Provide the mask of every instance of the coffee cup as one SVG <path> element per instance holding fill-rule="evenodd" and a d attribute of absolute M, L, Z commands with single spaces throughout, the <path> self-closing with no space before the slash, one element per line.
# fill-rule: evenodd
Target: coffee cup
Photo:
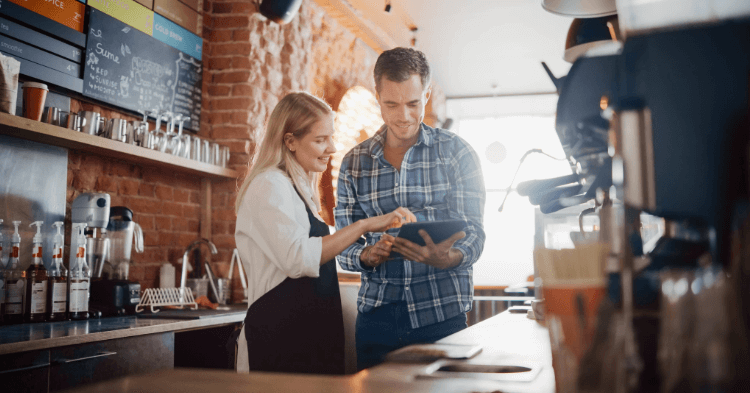
<path fill-rule="evenodd" d="M 24 82 L 22 86 L 23 90 L 23 103 L 24 117 L 37 121 L 41 121 L 44 109 L 44 105 L 48 91 L 48 88 L 46 84 L 34 82 Z"/>

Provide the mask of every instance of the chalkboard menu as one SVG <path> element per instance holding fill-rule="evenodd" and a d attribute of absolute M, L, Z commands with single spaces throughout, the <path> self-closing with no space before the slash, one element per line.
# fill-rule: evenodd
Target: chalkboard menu
<path fill-rule="evenodd" d="M 156 109 L 190 117 L 190 121 L 184 123 L 185 128 L 195 130 L 199 129 L 200 121 L 202 85 L 202 62 L 94 8 L 89 8 L 89 25 L 84 72 L 84 95 L 133 111 L 141 110 L 149 112 Z"/>

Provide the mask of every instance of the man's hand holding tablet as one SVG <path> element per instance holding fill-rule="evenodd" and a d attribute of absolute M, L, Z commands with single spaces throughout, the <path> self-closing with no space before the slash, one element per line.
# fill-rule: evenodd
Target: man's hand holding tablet
<path fill-rule="evenodd" d="M 426 264 L 441 269 L 445 269 L 458 265 L 463 258 L 463 252 L 453 248 L 454 243 L 466 235 L 463 229 L 466 224 L 463 220 L 445 220 L 443 221 L 429 221 L 406 224 L 401 227 L 397 237 L 393 239 L 392 251 L 400 254 L 406 259 Z"/>

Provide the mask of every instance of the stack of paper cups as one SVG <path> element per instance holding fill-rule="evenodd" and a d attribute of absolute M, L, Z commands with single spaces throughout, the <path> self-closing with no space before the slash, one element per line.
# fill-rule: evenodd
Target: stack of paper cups
<path fill-rule="evenodd" d="M 18 80 L 20 68 L 20 62 L 14 58 L 0 54 L 0 112 L 3 112 L 15 115 L 16 107 L 18 84 Z"/>

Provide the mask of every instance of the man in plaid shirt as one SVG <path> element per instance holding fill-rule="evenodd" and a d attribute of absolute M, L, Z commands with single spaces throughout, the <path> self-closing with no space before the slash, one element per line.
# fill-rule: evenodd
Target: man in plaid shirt
<path fill-rule="evenodd" d="M 342 228 L 363 218 L 385 214 L 401 206 L 413 212 L 419 221 L 458 219 L 466 221 L 466 228 L 436 245 L 423 230 L 420 234 L 427 244 L 423 246 L 383 233 L 370 233 L 336 257 L 344 270 L 361 272 L 361 286 L 358 297 L 358 314 L 356 324 L 356 341 L 358 364 L 360 370 L 380 363 L 388 352 L 410 344 L 434 342 L 466 327 L 466 313 L 471 309 L 473 292 L 472 266 L 482 253 L 485 237 L 482 220 L 485 201 L 485 190 L 479 159 L 467 142 L 449 131 L 430 127 L 422 123 L 430 91 L 430 69 L 423 52 L 408 48 L 396 48 L 380 54 L 374 69 L 375 85 L 384 125 L 374 136 L 353 148 L 343 159 L 340 170 L 335 216 L 337 228 Z M 391 250 L 400 253 L 402 257 L 388 259 Z"/>

